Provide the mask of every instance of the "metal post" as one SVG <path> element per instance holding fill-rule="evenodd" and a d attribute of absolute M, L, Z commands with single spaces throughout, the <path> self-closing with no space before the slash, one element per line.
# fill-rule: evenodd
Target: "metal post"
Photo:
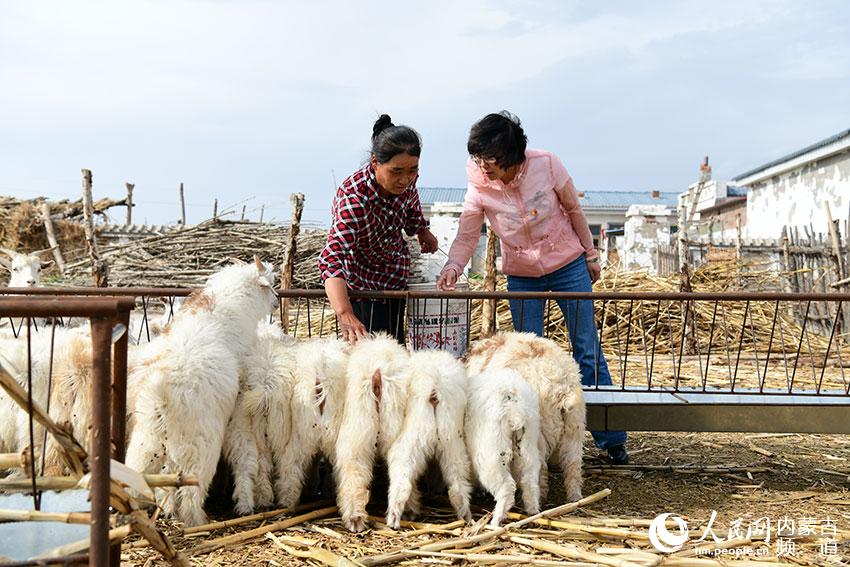
<path fill-rule="evenodd" d="M 110 454 L 111 392 L 111 339 L 112 317 L 100 315 L 91 317 L 92 353 L 92 429 L 90 462 L 91 480 L 90 498 L 91 502 L 90 552 L 89 565 L 99 567 L 108 565 L 110 561 L 109 534 L 110 522 Z"/>
<path fill-rule="evenodd" d="M 116 461 L 123 462 L 125 457 L 126 413 L 127 398 L 126 394 L 127 376 L 127 361 L 129 337 L 129 321 L 130 315 L 129 311 L 123 311 L 114 322 L 123 324 L 126 330 L 122 336 L 114 345 L 114 355 L 112 363 L 112 417 L 111 434 L 112 456 Z M 110 566 L 115 567 L 120 567 L 121 561 L 120 557 L 121 543 L 117 542 L 110 547 Z"/>

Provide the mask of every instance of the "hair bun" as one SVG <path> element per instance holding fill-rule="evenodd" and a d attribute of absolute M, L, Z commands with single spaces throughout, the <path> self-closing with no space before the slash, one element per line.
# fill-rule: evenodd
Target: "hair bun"
<path fill-rule="evenodd" d="M 372 136 L 373 140 L 379 133 L 388 128 L 394 126 L 394 125 L 390 116 L 386 114 L 381 114 L 373 126 L 373 131 Z"/>

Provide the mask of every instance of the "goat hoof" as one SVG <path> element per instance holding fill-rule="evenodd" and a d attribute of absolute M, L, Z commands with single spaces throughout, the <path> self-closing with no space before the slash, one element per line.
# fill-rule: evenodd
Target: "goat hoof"
<path fill-rule="evenodd" d="M 241 516 L 250 515 L 254 513 L 254 508 L 248 505 L 244 505 L 237 503 L 234 507 L 234 511 Z"/>
<path fill-rule="evenodd" d="M 364 531 L 367 529 L 366 520 L 364 517 L 357 516 L 352 518 L 345 522 L 347 529 L 353 533 L 359 533 Z"/>
<path fill-rule="evenodd" d="M 386 522 L 388 527 L 394 530 L 399 530 L 401 526 L 401 520 L 398 512 L 392 511 L 394 512 L 388 512 L 386 518 Z"/>

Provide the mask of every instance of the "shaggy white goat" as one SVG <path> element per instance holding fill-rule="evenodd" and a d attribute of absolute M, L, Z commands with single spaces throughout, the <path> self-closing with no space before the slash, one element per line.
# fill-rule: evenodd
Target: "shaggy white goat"
<path fill-rule="evenodd" d="M 245 358 L 240 377 L 240 388 L 235 407 L 225 434 L 223 449 L 224 455 L 233 473 L 235 510 L 241 514 L 251 514 L 256 506 L 263 507 L 273 504 L 274 496 L 271 479 L 273 473 L 271 444 L 277 444 L 279 436 L 288 438 L 290 416 L 288 410 L 290 396 L 289 387 L 289 377 L 295 365 L 295 340 L 283 334 L 279 326 L 262 321 L 257 328 L 258 340 Z"/>
<path fill-rule="evenodd" d="M 29 426 L 26 412 L 12 400 L 4 390 L 0 388 L 0 452 L 19 452 L 29 445 Z M 31 348 L 33 400 L 43 407 L 47 407 L 47 390 L 50 353 L 50 334 L 32 334 Z M 10 336 L 0 338 L 0 365 L 26 390 L 27 388 L 27 343 L 25 337 L 14 338 Z M 40 435 L 36 434 L 36 442 L 40 441 Z"/>
<path fill-rule="evenodd" d="M 499 333 L 491 337 L 474 343 L 467 355 L 467 370 L 472 375 L 491 369 L 510 368 L 516 370 L 532 387 L 539 397 L 542 436 L 544 440 L 543 453 L 544 461 L 555 461 L 563 470 L 565 494 L 569 502 L 581 499 L 583 442 L 585 435 L 586 412 L 579 368 L 572 356 L 552 341 L 529 333 Z M 541 478 L 544 498 L 548 487 L 547 472 L 545 465 Z"/>
<path fill-rule="evenodd" d="M 448 352 L 435 350 L 415 351 L 410 357 L 405 416 L 402 430 L 389 450 L 387 460 L 390 484 L 386 520 L 389 527 L 398 529 L 405 506 L 411 498 L 418 479 L 423 473 L 429 459 L 437 459 L 448 488 L 449 498 L 459 518 L 471 521 L 469 500 L 471 491 L 469 460 L 464 440 L 464 416 L 467 394 L 467 377 L 463 365 Z M 418 504 L 414 502 L 412 508 L 418 508 Z"/>
<path fill-rule="evenodd" d="M 531 386 L 515 371 L 510 369 L 493 369 L 470 377 L 468 402 L 465 419 L 466 441 L 474 473 L 479 482 L 497 501 L 490 524 L 497 527 L 505 519 L 515 500 L 517 482 L 522 490 L 523 505 L 527 514 L 537 514 L 540 507 L 540 473 L 543 461 L 540 451 L 541 440 L 538 398 Z"/>
<path fill-rule="evenodd" d="M 207 521 L 202 507 L 221 453 L 226 425 L 233 412 L 239 388 L 239 374 L 246 356 L 257 339 L 257 326 L 260 320 L 269 316 L 275 301 L 272 268 L 255 257 L 255 263 L 228 266 L 210 277 L 204 289 L 191 297 L 164 334 L 154 340 L 147 352 L 148 358 L 131 371 L 135 378 L 145 381 L 136 404 L 135 422 L 127 453 L 127 464 L 141 472 L 180 472 L 197 475 L 199 483 L 198 487 L 180 487 L 161 504 L 165 512 L 176 516 L 187 525 L 198 525 Z"/>
<path fill-rule="evenodd" d="M 342 421 L 336 444 L 336 457 L 334 468 L 337 487 L 337 501 L 344 526 L 352 532 L 363 531 L 366 527 L 366 506 L 369 499 L 375 457 L 385 457 L 403 426 L 407 385 L 409 355 L 407 351 L 393 339 L 383 333 L 361 340 L 352 348 L 347 369 L 348 379 Z M 418 494 L 414 491 L 407 505 L 415 508 L 418 504 Z"/>
<path fill-rule="evenodd" d="M 57 327 L 48 332 L 34 333 L 31 337 L 31 354 L 33 398 L 42 408 L 49 409 L 50 416 L 56 423 L 70 423 L 75 438 L 89 451 L 91 447 L 90 432 L 91 427 L 92 345 L 88 326 L 75 328 Z M 30 445 L 28 416 L 0 390 L 0 452 L 20 452 Z M 25 336 L 14 339 L 0 339 L 0 362 L 26 390 L 27 384 L 27 344 Z M 67 473 L 61 450 L 53 437 L 48 434 L 45 452 L 45 475 L 59 476 Z M 136 397 L 141 386 L 138 380 L 129 380 L 127 388 L 127 414 L 130 425 Z M 130 348 L 128 352 L 128 368 L 133 368 L 139 361 L 139 349 Z M 35 424 L 35 448 L 40 453 L 43 439 L 41 426 Z"/>
<path fill-rule="evenodd" d="M 332 338 L 316 338 L 298 344 L 296 352 L 297 363 L 291 378 L 290 417 L 291 428 L 288 439 L 272 436 L 277 471 L 276 492 L 279 505 L 287 507 L 297 504 L 312 463 L 317 456 L 322 455 L 332 464 L 336 462 L 336 444 L 340 429 L 345 401 L 348 354 L 348 343 Z"/>

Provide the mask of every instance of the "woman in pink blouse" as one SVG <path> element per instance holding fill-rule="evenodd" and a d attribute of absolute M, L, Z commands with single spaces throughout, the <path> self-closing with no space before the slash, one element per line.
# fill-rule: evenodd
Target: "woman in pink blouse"
<path fill-rule="evenodd" d="M 501 243 L 503 272 L 508 276 L 508 291 L 535 291 L 589 292 L 602 271 L 591 233 L 571 177 L 557 156 L 542 150 L 527 149 L 527 140 L 518 118 L 505 111 L 485 116 L 472 127 L 468 142 L 469 159 L 467 163 L 468 186 L 458 232 L 449 252 L 449 258 L 437 282 L 438 289 L 451 290 L 476 249 L 485 215 Z M 592 301 L 559 300 L 573 348 L 574 356 L 581 369 L 583 385 L 611 385 L 608 367 L 602 351 L 594 319 Z M 510 308 L 516 330 L 543 335 L 544 300 L 510 300 Z M 598 447 L 607 450 L 610 463 L 625 464 L 629 461 L 625 445 L 627 434 L 622 431 L 597 431 L 592 433 Z"/>

